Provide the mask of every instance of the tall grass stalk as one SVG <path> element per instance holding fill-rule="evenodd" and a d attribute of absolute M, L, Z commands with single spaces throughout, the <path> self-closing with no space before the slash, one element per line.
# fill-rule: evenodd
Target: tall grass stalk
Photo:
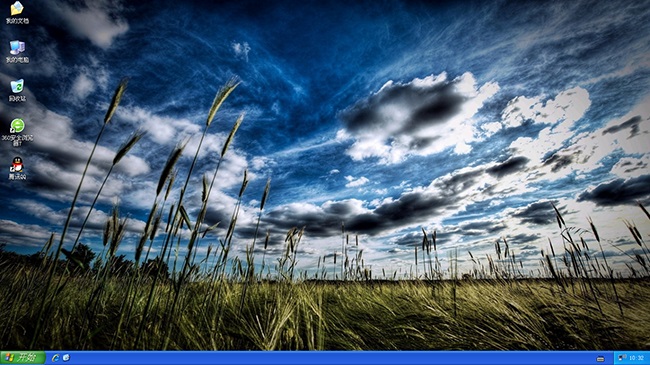
<path fill-rule="evenodd" d="M 174 313 L 179 297 L 181 289 L 191 266 L 191 256 L 199 234 L 199 230 L 207 211 L 207 205 L 209 198 L 219 167 L 232 140 L 243 119 L 244 115 L 243 112 L 236 122 L 225 142 L 209 188 L 204 188 L 202 205 L 197 218 L 193 227 L 187 218 L 187 213 L 184 218 L 188 221 L 188 226 L 191 230 L 191 235 L 188 244 L 188 250 L 185 262 L 178 278 L 177 287 L 170 309 L 170 313 Z M 191 165 L 184 185 L 181 191 L 178 204 L 180 210 L 185 192 L 189 183 L 190 178 L 203 142 L 208 129 L 217 111 L 227 97 L 239 84 L 232 79 L 218 92 L 208 114 L 205 127 Z M 171 329 L 171 325 L 168 325 L 164 342 L 163 349 L 167 348 Z"/>
<path fill-rule="evenodd" d="M 250 250 L 250 260 L 247 254 L 247 275 L 244 281 L 243 286 L 241 297 L 240 306 L 240 314 L 243 307 L 245 299 L 248 286 L 255 277 L 255 262 L 254 258 L 255 254 L 255 245 L 257 238 L 260 223 L 264 207 L 269 194 L 271 178 L 268 178 L 262 196 L 259 209 L 257 221 Z"/>
<path fill-rule="evenodd" d="M 609 280 L 612 287 L 621 316 L 624 316 L 623 310 L 619 295 L 616 286 L 614 277 L 614 273 L 613 269 L 609 266 L 605 252 L 602 246 L 600 237 L 596 228 L 591 218 L 588 218 L 588 221 L 592 230 L 592 232 L 598 243 L 604 263 L 608 275 L 610 280 Z"/>
<path fill-rule="evenodd" d="M 98 144 L 106 127 L 109 123 L 119 104 L 128 84 L 128 79 L 124 78 L 120 82 L 113 96 L 105 117 L 101 128 L 97 136 L 90 154 L 87 160 L 68 212 L 63 228 L 57 249 L 56 249 L 52 267 L 50 268 L 45 287 L 45 291 L 41 298 L 38 312 L 37 321 L 33 336 L 29 348 L 36 348 L 35 344 L 38 339 L 47 316 L 45 316 L 46 307 L 45 305 L 50 293 L 50 288 L 55 272 L 56 264 L 60 257 L 74 209 L 89 166 L 91 162 Z M 54 302 L 58 290 L 51 294 L 50 304 Z"/>
<path fill-rule="evenodd" d="M 120 148 L 112 161 L 111 165 L 104 178 L 95 196 L 83 221 L 70 251 L 74 252 L 93 209 L 99 198 L 104 187 L 114 168 L 129 151 L 143 136 L 143 132 L 138 130 L 129 137 Z"/>
<path fill-rule="evenodd" d="M 153 301 L 153 297 L 155 289 L 160 277 L 165 255 L 167 252 L 168 246 L 171 239 L 174 228 L 174 223 L 172 220 L 172 214 L 175 210 L 175 204 L 170 207 L 166 228 L 167 234 L 163 247 L 163 251 L 158 255 L 159 262 L 156 266 L 156 272 L 153 278 L 147 299 L 138 328 L 133 347 L 138 348 L 139 344 L 150 309 Z M 173 171 L 175 166 L 187 144 L 187 140 L 183 143 L 178 145 L 173 149 L 164 166 L 160 176 L 156 191 L 156 197 L 151 212 L 155 210 L 157 200 L 166 182 L 168 183 L 168 187 L 164 199 L 166 201 L 172 188 L 176 175 Z M 152 244 L 156 229 L 150 235 Z M 161 207 L 161 215 L 163 209 Z"/>

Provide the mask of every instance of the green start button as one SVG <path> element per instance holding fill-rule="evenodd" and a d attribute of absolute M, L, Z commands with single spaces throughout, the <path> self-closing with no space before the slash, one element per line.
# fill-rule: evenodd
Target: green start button
<path fill-rule="evenodd" d="M 44 364 L 46 361 L 46 355 L 44 351 L 11 351 L 1 350 L 0 364 Z"/>

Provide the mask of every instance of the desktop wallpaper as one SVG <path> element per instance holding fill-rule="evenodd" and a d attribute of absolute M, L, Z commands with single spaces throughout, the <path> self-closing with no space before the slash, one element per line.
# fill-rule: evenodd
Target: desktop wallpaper
<path fill-rule="evenodd" d="M 2 290 L 0 349 L 319 349 L 650 349 L 650 213 L 650 7 L 646 1 L 609 2 L 605 1 L 176 1 L 136 2 L 100 0 L 56 1 L 4 1 L 3 45 L 0 162 L 0 286 Z"/>

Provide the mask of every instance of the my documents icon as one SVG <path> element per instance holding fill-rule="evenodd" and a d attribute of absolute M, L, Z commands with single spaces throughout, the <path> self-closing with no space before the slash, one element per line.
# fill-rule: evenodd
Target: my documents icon
<path fill-rule="evenodd" d="M 18 1 L 15 2 L 15 3 L 11 5 L 11 14 L 12 16 L 16 15 L 21 14 L 24 8 L 22 4 Z"/>

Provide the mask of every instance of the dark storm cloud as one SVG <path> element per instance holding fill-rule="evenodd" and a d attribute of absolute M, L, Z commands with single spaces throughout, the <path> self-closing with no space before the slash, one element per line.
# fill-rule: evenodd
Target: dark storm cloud
<path fill-rule="evenodd" d="M 69 179 L 63 179 L 59 176 L 49 174 L 38 169 L 34 169 L 30 176 L 30 178 L 27 183 L 28 187 L 34 190 L 53 192 L 69 192 L 74 190 L 78 183 Z"/>
<path fill-rule="evenodd" d="M 449 205 L 452 202 L 446 197 L 433 196 L 422 192 L 413 192 L 402 195 L 397 201 L 385 204 L 379 207 L 374 211 L 374 215 L 377 216 L 378 220 L 384 222 L 390 222 L 390 225 L 399 222 L 406 221 L 410 221 L 414 218 L 422 217 L 442 208 Z"/>
<path fill-rule="evenodd" d="M 378 234 L 384 231 L 405 226 L 416 224 L 437 212 L 441 212 L 446 208 L 453 205 L 456 200 L 451 197 L 436 196 L 421 192 L 411 192 L 403 195 L 398 199 L 392 202 L 382 205 L 370 213 L 360 214 L 351 217 L 346 223 L 346 228 L 354 232 L 365 233 L 373 235 Z"/>
<path fill-rule="evenodd" d="M 462 105 L 467 99 L 456 90 L 454 81 L 423 87 L 413 83 L 403 84 L 394 84 L 383 88 L 377 93 L 345 110 L 341 116 L 348 130 L 354 134 L 372 132 L 387 126 L 394 121 L 389 113 L 392 108 L 404 111 L 408 114 L 397 134 L 410 134 L 428 126 L 443 123 L 461 111 Z"/>
<path fill-rule="evenodd" d="M 523 233 L 510 237 L 506 238 L 509 244 L 523 244 L 536 241 L 537 240 L 541 238 L 541 235 L 535 234 L 528 234 Z M 527 246 L 522 249 L 525 249 L 531 246 Z"/>
<path fill-rule="evenodd" d="M 521 248 L 517 247 L 516 257 L 519 259 L 538 256 L 540 252 L 540 248 L 538 246 L 532 245 L 529 244 Z"/>
<path fill-rule="evenodd" d="M 483 175 L 483 170 L 475 170 L 466 172 L 456 173 L 449 178 L 438 181 L 436 181 L 435 186 L 441 190 L 444 195 L 454 195 L 459 193 L 465 190 L 470 186 L 476 183 L 479 178 Z"/>
<path fill-rule="evenodd" d="M 457 232 L 462 235 L 471 236 L 482 236 L 490 234 L 495 234 L 500 232 L 508 228 L 502 222 L 492 221 L 478 221 L 460 225 Z"/>
<path fill-rule="evenodd" d="M 529 159 L 525 157 L 521 156 L 511 157 L 506 161 L 500 164 L 491 167 L 485 170 L 486 172 L 493 176 L 500 177 L 522 170 L 529 161 Z"/>
<path fill-rule="evenodd" d="M 552 164 L 551 171 L 556 172 L 565 167 L 570 165 L 573 161 L 573 155 L 560 155 L 556 153 L 551 156 L 542 163 L 546 166 Z"/>
<path fill-rule="evenodd" d="M 206 210 L 205 218 L 204 222 L 210 226 L 219 223 L 218 227 L 222 228 L 227 227 L 231 219 L 231 211 L 230 213 L 225 209 L 220 209 L 213 206 L 208 205 L 207 212 Z"/>
<path fill-rule="evenodd" d="M 639 133 L 639 123 L 643 120 L 639 115 L 633 117 L 626 121 L 618 125 L 610 127 L 603 131 L 603 135 L 610 133 L 615 133 L 625 129 L 630 129 L 630 138 L 633 137 Z"/>
<path fill-rule="evenodd" d="M 620 161 L 616 165 L 622 169 L 624 173 L 630 173 L 640 169 L 647 169 L 648 165 L 643 161 L 640 160 L 636 161 L 632 161 L 628 159 Z"/>
<path fill-rule="evenodd" d="M 341 232 L 341 224 L 352 216 L 356 206 L 353 200 L 342 201 L 331 204 L 325 204 L 320 207 L 296 205 L 289 205 L 279 209 L 274 210 L 267 214 L 262 220 L 267 224 L 272 225 L 273 231 L 280 232 L 285 232 L 294 227 L 306 227 L 305 231 L 311 235 L 321 237 L 330 237 Z"/>
<path fill-rule="evenodd" d="M 446 210 L 458 207 L 458 195 L 475 184 L 477 179 L 484 173 L 480 170 L 455 174 L 449 178 L 436 181 L 429 190 L 407 192 L 401 195 L 397 200 L 383 204 L 370 213 L 354 216 L 346 226 L 353 230 L 374 235 L 383 231 L 420 223 L 433 215 L 441 213 Z"/>
<path fill-rule="evenodd" d="M 538 225 L 545 225 L 553 223 L 556 220 L 554 211 L 552 207 L 551 202 L 545 201 L 547 202 L 537 202 L 530 204 L 523 208 L 517 210 L 512 216 L 521 219 L 521 222 L 524 223 Z"/>
<path fill-rule="evenodd" d="M 465 154 L 472 150 L 470 145 L 477 137 L 474 132 L 474 116 L 487 100 L 497 92 L 500 87 L 493 81 L 479 87 L 473 74 L 469 71 L 449 81 L 446 71 L 438 75 L 431 75 L 404 83 L 389 81 L 375 93 L 338 113 L 345 126 L 336 137 L 355 139 L 354 143 L 345 152 L 356 161 L 377 157 L 379 164 L 388 165 L 401 162 L 412 156 L 426 156 L 438 153 L 452 147 L 456 154 Z"/>
<path fill-rule="evenodd" d="M 48 229 L 38 225 L 22 224 L 9 220 L 0 219 L 0 243 L 6 243 L 13 246 L 20 247 L 42 247 L 49 237 L 51 233 L 46 230 Z"/>
<path fill-rule="evenodd" d="M 591 201 L 600 206 L 611 206 L 628 204 L 633 203 L 638 200 L 646 200 L 650 195 L 650 174 L 624 180 L 625 179 L 618 179 L 598 185 L 596 188 L 582 192 L 578 197 L 577 201 Z"/>
<path fill-rule="evenodd" d="M 394 229 L 422 223 L 430 217 L 448 210 L 458 208 L 459 194 L 475 185 L 482 174 L 483 170 L 474 170 L 455 174 L 449 177 L 438 179 L 428 188 L 403 193 L 399 198 L 384 203 L 373 210 L 368 210 L 361 207 L 361 202 L 353 199 L 334 202 L 328 202 L 318 207 L 311 205 L 307 206 L 298 204 L 288 205 L 273 211 L 263 218 L 264 222 L 272 225 L 277 229 L 285 231 L 295 226 L 301 227 L 306 225 L 306 232 L 312 235 L 328 237 L 341 233 L 341 223 L 344 222 L 346 231 L 374 235 Z"/>
<path fill-rule="evenodd" d="M 395 245 L 400 246 L 409 246 L 414 247 L 422 245 L 423 235 L 421 231 L 417 231 L 415 232 L 408 233 L 391 240 L 390 242 Z M 453 234 L 453 232 L 445 230 L 446 231 L 436 231 L 436 247 L 439 248 L 443 245 L 450 242 Z M 431 240 L 431 234 L 434 232 L 427 232 L 429 240 Z"/>

